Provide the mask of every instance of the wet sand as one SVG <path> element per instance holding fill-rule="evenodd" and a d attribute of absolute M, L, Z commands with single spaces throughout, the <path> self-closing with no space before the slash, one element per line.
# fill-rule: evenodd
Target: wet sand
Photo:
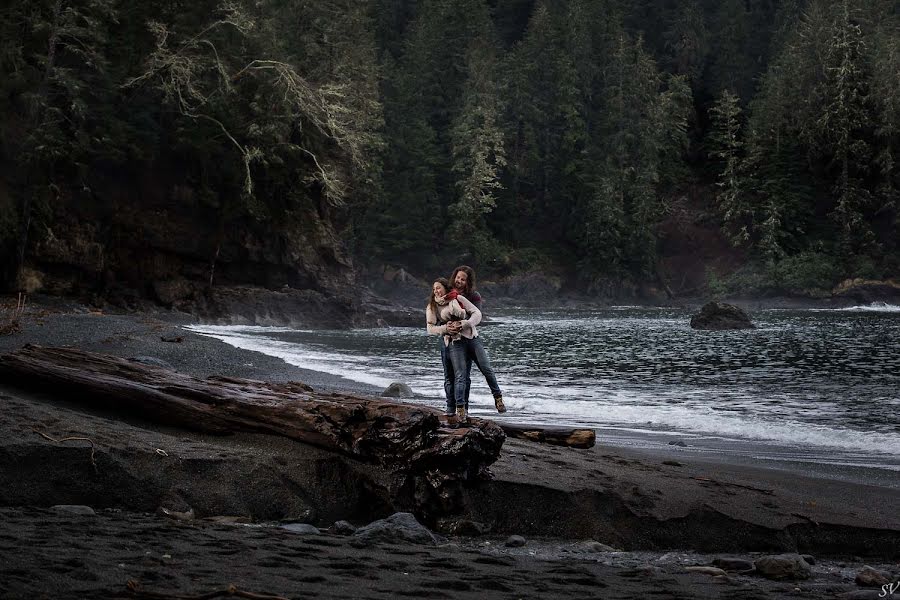
<path fill-rule="evenodd" d="M 648 449 L 604 445 L 585 451 L 507 440 L 491 481 L 469 483 L 458 490 L 458 511 L 430 525 L 445 534 L 447 542 L 432 547 L 403 543 L 360 548 L 351 538 L 329 533 L 307 537 L 278 528 L 284 522 L 308 522 L 325 529 L 340 518 L 361 525 L 399 510 L 416 510 L 395 492 L 390 474 L 328 452 L 267 435 L 204 436 L 87 409 L 67 399 L 22 390 L 20 382 L 0 380 L 0 524 L 0 598 L 71 598 L 130 597 L 125 582 L 139 580 L 144 590 L 169 594 L 203 594 L 234 584 L 244 591 L 288 597 L 517 597 L 680 598 L 878 597 L 881 588 L 862 589 L 852 580 L 865 563 L 900 581 L 900 490 L 891 473 L 859 477 L 781 468 L 774 469 L 672 447 Z M 197 377 L 218 374 L 278 381 L 301 380 L 318 389 L 370 393 L 374 390 L 333 376 L 297 369 L 278 359 L 237 349 L 179 328 L 191 318 L 174 314 L 108 315 L 68 306 L 32 311 L 21 333 L 0 338 L 0 354 L 30 343 L 73 346 L 125 357 L 150 356 Z M 686 572 L 686 565 L 707 565 L 716 557 L 737 555 L 752 560 L 761 553 L 804 552 L 818 557 L 811 580 L 776 582 L 752 574 L 719 576 Z M 59 504 L 90 505 L 96 515 L 74 515 L 49 508 Z M 161 507 L 180 512 L 193 511 L 191 520 L 177 522 L 155 512 Z M 502 543 L 513 533 L 529 540 L 522 548 L 508 548 Z M 250 524 L 221 524 L 204 519 L 237 515 Z M 622 551 L 586 550 L 588 541 L 601 542 Z M 37 432 L 58 440 L 69 435 L 92 440 L 55 443 Z"/>

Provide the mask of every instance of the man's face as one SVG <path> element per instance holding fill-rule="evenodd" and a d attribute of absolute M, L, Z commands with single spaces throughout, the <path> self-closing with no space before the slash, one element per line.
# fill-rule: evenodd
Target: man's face
<path fill-rule="evenodd" d="M 468 274 L 464 271 L 459 271 L 454 278 L 453 284 L 455 289 L 459 291 L 465 290 L 467 285 L 468 279 Z"/>

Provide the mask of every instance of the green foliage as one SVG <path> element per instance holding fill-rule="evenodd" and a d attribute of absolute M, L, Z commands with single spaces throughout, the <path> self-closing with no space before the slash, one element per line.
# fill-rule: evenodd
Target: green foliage
<path fill-rule="evenodd" d="M 720 189 L 717 195 L 717 201 L 732 242 L 736 245 L 749 241 L 752 214 L 745 195 L 743 177 L 740 172 L 743 159 L 743 144 L 741 132 L 742 113 L 738 97 L 730 91 L 725 89 L 710 110 L 712 124 L 709 136 L 710 153 L 722 163 L 716 184 Z"/>
<path fill-rule="evenodd" d="M 814 289 L 823 289 L 830 290 L 839 280 L 842 270 L 832 255 L 815 252 L 803 252 L 796 255 L 787 257 L 770 268 L 770 278 L 786 291 L 799 292 Z"/>

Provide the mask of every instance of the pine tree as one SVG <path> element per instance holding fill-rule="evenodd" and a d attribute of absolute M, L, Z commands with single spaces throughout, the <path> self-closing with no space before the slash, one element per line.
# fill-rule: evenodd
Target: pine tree
<path fill-rule="evenodd" d="M 865 48 L 860 27 L 851 18 L 848 0 L 843 0 L 835 19 L 833 37 L 825 59 L 827 66 L 825 82 L 826 101 L 819 125 L 823 138 L 829 142 L 832 149 L 832 162 L 838 170 L 835 184 L 836 202 L 832 215 L 841 229 L 841 247 L 845 258 L 849 259 L 858 251 L 873 241 L 872 232 L 863 215 L 871 200 L 871 195 L 864 182 L 871 159 L 871 149 L 865 138 L 863 130 L 871 121 L 867 97 L 867 77 L 863 70 Z"/>
<path fill-rule="evenodd" d="M 750 239 L 750 229 L 752 225 L 752 218 L 745 191 L 741 167 L 743 157 L 742 122 L 742 112 L 739 98 L 727 88 L 721 94 L 710 110 L 711 122 L 709 141 L 712 156 L 716 157 L 721 164 L 716 184 L 720 189 L 716 197 L 726 229 L 734 245 L 746 244 Z"/>
<path fill-rule="evenodd" d="M 453 144 L 453 170 L 457 177 L 458 201 L 450 207 L 449 213 L 452 223 L 449 229 L 452 239 L 457 240 L 471 239 L 470 245 L 476 254 L 476 263 L 486 259 L 490 250 L 483 215 L 492 211 L 496 205 L 495 192 L 502 187 L 500 180 L 500 171 L 506 164 L 504 138 L 499 122 L 503 109 L 496 67 L 497 61 L 494 50 L 482 40 L 476 40 L 471 46 L 467 55 L 468 77 L 463 88 L 463 106 L 455 121 L 451 132 Z"/>

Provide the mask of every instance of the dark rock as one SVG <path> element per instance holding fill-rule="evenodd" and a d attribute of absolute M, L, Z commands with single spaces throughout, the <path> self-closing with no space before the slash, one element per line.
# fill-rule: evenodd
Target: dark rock
<path fill-rule="evenodd" d="M 507 547 L 513 547 L 513 548 L 525 546 L 527 542 L 524 537 L 517 535 L 512 535 L 506 540 L 505 545 Z"/>
<path fill-rule="evenodd" d="M 177 278 L 175 279 L 154 281 L 152 285 L 153 291 L 156 298 L 160 303 L 167 307 L 180 306 L 187 300 L 193 297 L 196 285 L 183 278 Z"/>
<path fill-rule="evenodd" d="M 473 537 L 482 535 L 489 531 L 490 527 L 482 523 L 466 519 L 450 518 L 447 518 L 438 520 L 438 529 L 443 533 L 452 535 L 467 536 Z"/>
<path fill-rule="evenodd" d="M 864 587 L 880 587 L 889 583 L 889 579 L 884 574 L 869 566 L 864 566 L 856 575 L 855 580 L 858 585 Z"/>
<path fill-rule="evenodd" d="M 95 516 L 96 514 L 93 508 L 85 505 L 55 505 L 50 507 L 50 510 L 59 513 L 87 516 Z"/>
<path fill-rule="evenodd" d="M 751 329 L 755 327 L 746 313 L 738 307 L 730 304 L 719 302 L 709 302 L 701 308 L 700 312 L 692 317 L 690 324 L 693 329 L 711 330 Z"/>
<path fill-rule="evenodd" d="M 816 564 L 816 560 L 814 556 L 809 554 L 804 554 L 802 555 L 801 555 L 806 562 L 810 565 L 814 565 Z"/>
<path fill-rule="evenodd" d="M 672 460 L 666 460 L 661 462 L 664 465 L 671 466 L 680 467 L 684 466 L 684 464 L 678 461 Z"/>
<path fill-rule="evenodd" d="M 722 557 L 713 560 L 714 565 L 728 571 L 743 573 L 749 572 L 754 570 L 754 565 L 752 561 L 739 558 Z"/>
<path fill-rule="evenodd" d="M 893 280 L 869 280 L 858 278 L 844 280 L 832 290 L 832 295 L 837 298 L 842 298 L 859 302 L 864 304 L 876 302 L 895 302 L 900 300 L 900 282 Z"/>
<path fill-rule="evenodd" d="M 384 397 L 399 398 L 413 398 L 415 395 L 409 385 L 401 382 L 393 382 L 380 394 Z"/>
<path fill-rule="evenodd" d="M 784 554 L 773 556 L 766 556 L 756 560 L 754 564 L 757 571 L 766 578 L 777 580 L 792 579 L 809 579 L 811 572 L 810 566 L 799 554 Z"/>
<path fill-rule="evenodd" d="M 369 544 L 377 542 L 385 542 L 389 543 L 406 542 L 427 545 L 436 545 L 442 542 L 441 538 L 419 523 L 411 513 L 396 513 L 388 518 L 376 521 L 358 529 L 353 535 L 354 540 L 363 544 Z"/>
<path fill-rule="evenodd" d="M 316 527 L 310 524 L 302 523 L 291 523 L 279 526 L 283 529 L 297 534 L 306 535 L 320 535 L 321 531 Z"/>
<path fill-rule="evenodd" d="M 171 370 L 176 370 L 171 364 L 164 360 L 155 357 L 147 356 L 137 356 L 135 357 L 131 357 L 127 360 L 138 363 L 148 365 L 155 366 Z"/>
<path fill-rule="evenodd" d="M 356 527 L 347 521 L 343 520 L 339 520 L 334 523 L 330 529 L 331 532 L 340 535 L 351 535 L 357 531 Z"/>
<path fill-rule="evenodd" d="M 680 447 L 687 447 L 686 443 L 680 440 L 676 440 L 668 442 L 668 446 L 669 445 Z"/>

